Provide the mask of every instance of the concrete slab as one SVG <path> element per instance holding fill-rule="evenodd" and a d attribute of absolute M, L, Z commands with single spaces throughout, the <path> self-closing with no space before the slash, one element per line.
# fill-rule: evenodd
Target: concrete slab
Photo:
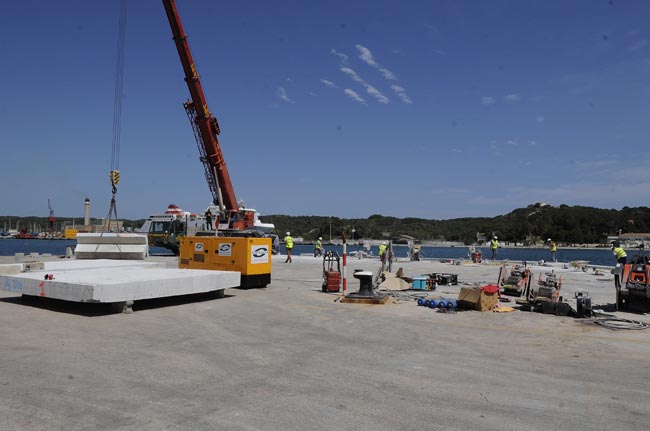
<path fill-rule="evenodd" d="M 145 259 L 148 254 L 148 239 L 146 235 L 129 233 L 79 233 L 77 236 L 77 244 L 75 248 L 75 255 L 77 259 L 114 259 L 141 260 Z"/>
<path fill-rule="evenodd" d="M 25 295 L 38 296 L 77 302 L 108 303 L 130 301 L 216 291 L 239 286 L 240 273 L 232 271 L 214 271 L 165 268 L 156 262 L 99 260 L 95 261 L 75 261 L 45 262 L 45 269 L 0 276 L 0 284 L 4 290 Z"/>

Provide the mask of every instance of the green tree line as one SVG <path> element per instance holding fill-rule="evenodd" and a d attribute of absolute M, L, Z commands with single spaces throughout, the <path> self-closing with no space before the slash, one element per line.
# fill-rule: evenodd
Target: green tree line
<path fill-rule="evenodd" d="M 490 218 L 486 217 L 462 218 L 443 220 L 434 220 L 418 218 L 398 218 L 379 215 L 372 215 L 366 219 L 349 219 L 334 217 L 310 216 L 271 215 L 262 217 L 263 221 L 275 223 L 277 233 L 283 236 L 286 231 L 290 231 L 294 237 L 302 237 L 307 241 L 320 237 L 327 241 L 331 235 L 332 239 L 340 239 L 342 232 L 350 240 L 354 235 L 354 239 L 401 239 L 406 235 L 422 240 L 438 240 L 455 241 L 471 244 L 476 242 L 478 233 L 485 236 L 497 235 L 500 240 L 525 244 L 543 241 L 550 238 L 559 243 L 574 244 L 588 244 L 605 243 L 608 235 L 632 232 L 650 232 L 650 207 L 625 207 L 619 210 L 567 205 L 554 206 L 539 204 L 517 209 L 507 214 Z"/>
<path fill-rule="evenodd" d="M 588 244 L 605 243 L 608 235 L 633 232 L 650 232 L 650 207 L 624 207 L 620 210 L 566 205 L 554 206 L 536 204 L 494 217 L 473 217 L 442 220 L 415 218 L 396 218 L 376 214 L 364 219 L 348 219 L 339 217 L 274 215 L 263 216 L 262 221 L 274 223 L 278 234 L 282 237 L 287 230 L 295 237 L 301 237 L 310 242 L 321 236 L 326 242 L 330 239 L 340 239 L 343 232 L 348 239 L 383 239 L 398 240 L 408 236 L 423 240 L 441 240 L 461 242 L 471 244 L 477 242 L 477 233 L 486 236 L 497 235 L 499 240 L 525 244 L 542 241 L 551 238 L 556 242 L 568 244 Z M 35 223 L 43 232 L 48 230 L 47 217 L 30 217 L 0 216 L 0 230 L 5 226 L 15 229 L 18 221 L 22 229 L 31 230 Z M 136 220 L 124 220 L 124 227 L 136 229 L 144 223 L 144 219 Z M 59 230 L 64 222 L 72 223 L 72 218 L 59 217 L 56 224 Z M 77 225 L 82 220 L 76 218 Z"/>

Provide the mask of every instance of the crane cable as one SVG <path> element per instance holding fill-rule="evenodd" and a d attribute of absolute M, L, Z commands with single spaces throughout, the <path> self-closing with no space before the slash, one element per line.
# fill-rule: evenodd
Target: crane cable
<path fill-rule="evenodd" d="M 119 163 L 119 158 L 121 139 L 121 120 L 123 96 L 125 36 L 126 24 L 126 0 L 120 0 L 120 11 L 118 27 L 118 34 L 115 77 L 114 100 L 112 138 L 111 168 L 109 176 L 112 191 L 112 195 L 107 220 L 107 229 L 110 233 L 110 226 L 114 216 L 117 229 L 119 233 L 119 226 L 117 213 L 116 200 L 117 186 L 120 180 Z"/>

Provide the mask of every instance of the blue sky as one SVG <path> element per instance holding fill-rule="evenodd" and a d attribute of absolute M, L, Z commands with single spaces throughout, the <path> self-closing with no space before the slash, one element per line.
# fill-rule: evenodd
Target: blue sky
<path fill-rule="evenodd" d="M 220 139 L 237 197 L 264 214 L 315 215 L 364 218 L 373 214 L 434 219 L 498 215 L 535 202 L 615 208 L 650 204 L 650 28 L 650 4 L 645 1 L 338 1 L 176 1 L 210 107 L 222 127 Z M 1 74 L 0 91 L 1 215 L 47 215 L 49 198 L 58 216 L 83 217 L 83 198 L 90 198 L 93 218 L 108 214 L 117 32 L 119 1 L 25 1 L 5 3 L 0 19 Z M 202 211 L 211 200 L 196 146 L 182 103 L 189 95 L 161 1 L 128 1 L 118 207 L 120 218 L 144 218 L 174 202 L 189 211 Z"/>

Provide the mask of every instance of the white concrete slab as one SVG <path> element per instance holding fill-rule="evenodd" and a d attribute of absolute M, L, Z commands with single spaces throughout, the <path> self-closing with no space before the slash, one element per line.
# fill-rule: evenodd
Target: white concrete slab
<path fill-rule="evenodd" d="M 130 233 L 79 233 L 77 236 L 77 244 L 75 248 L 75 255 L 77 259 L 136 259 L 141 260 L 145 259 L 148 254 L 148 239 L 146 235 Z"/>
<path fill-rule="evenodd" d="M 45 297 L 77 302 L 94 302 L 111 303 L 215 291 L 240 285 L 240 273 L 232 271 L 214 271 L 167 268 L 161 267 L 156 262 L 99 260 L 95 261 L 75 261 L 47 262 L 44 270 L 31 271 L 18 274 L 0 275 L 0 286 L 5 290 L 20 294 Z"/>

